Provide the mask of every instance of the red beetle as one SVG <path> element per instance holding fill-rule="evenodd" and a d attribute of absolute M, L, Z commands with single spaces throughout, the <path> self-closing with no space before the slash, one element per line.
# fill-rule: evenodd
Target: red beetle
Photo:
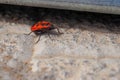
<path fill-rule="evenodd" d="M 48 36 L 51 38 L 49 34 L 50 31 L 54 29 L 58 29 L 57 30 L 60 35 L 62 33 L 60 32 L 58 27 L 55 26 L 51 23 L 47 21 L 40 21 L 38 22 L 31 27 L 31 32 L 27 35 L 29 35 L 33 32 L 37 35 L 39 35 L 39 38 L 37 42 L 35 43 L 38 43 L 40 39 L 41 35 L 41 34 L 48 33 Z"/>

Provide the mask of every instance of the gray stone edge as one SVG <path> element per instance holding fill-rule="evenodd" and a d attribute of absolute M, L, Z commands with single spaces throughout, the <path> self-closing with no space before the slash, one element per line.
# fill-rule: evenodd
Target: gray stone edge
<path fill-rule="evenodd" d="M 33 1 L 35 0 L 25 1 L 11 0 L 0 0 L 0 3 L 7 4 L 19 5 L 30 6 L 41 7 L 50 8 L 65 9 L 72 10 L 83 11 L 94 12 L 105 13 L 116 14 L 120 14 L 120 7 L 110 6 L 104 6 L 96 5 L 84 4 L 80 3 L 82 4 L 75 3 L 61 2 L 55 2 L 51 1 L 53 2 L 49 1 Z"/>

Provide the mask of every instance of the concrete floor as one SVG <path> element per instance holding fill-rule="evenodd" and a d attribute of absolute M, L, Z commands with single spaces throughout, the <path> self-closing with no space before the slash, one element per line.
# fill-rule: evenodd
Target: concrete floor
<path fill-rule="evenodd" d="M 0 80 L 120 80 L 120 22 L 120 16 L 118 15 L 99 14 L 93 13 L 81 12 L 62 10 L 48 9 L 42 8 L 24 7 L 14 6 L 0 5 L 0 61 Z M 47 36 L 49 35 L 42 35 L 41 39 L 40 40 L 36 45 L 35 42 L 38 38 L 33 34 L 29 35 L 25 35 L 30 32 L 30 27 L 36 22 L 40 20 L 44 20 L 52 22 L 55 25 L 59 27 L 59 28 L 64 34 L 58 36 L 58 35 L 51 34 L 52 40 Z"/>

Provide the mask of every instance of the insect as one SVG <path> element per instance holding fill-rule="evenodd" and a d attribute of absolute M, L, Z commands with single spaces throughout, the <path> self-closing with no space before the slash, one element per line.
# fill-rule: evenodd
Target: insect
<path fill-rule="evenodd" d="M 50 34 L 49 34 L 51 30 L 56 29 L 57 29 L 58 33 L 61 34 L 63 34 L 58 30 L 60 29 L 56 26 L 55 26 L 51 23 L 47 21 L 40 21 L 38 22 L 31 27 L 31 32 L 27 35 L 30 35 L 33 31 L 35 34 L 35 35 L 39 36 L 38 40 L 35 42 L 38 43 L 42 34 L 47 33 L 50 39 L 51 39 Z"/>

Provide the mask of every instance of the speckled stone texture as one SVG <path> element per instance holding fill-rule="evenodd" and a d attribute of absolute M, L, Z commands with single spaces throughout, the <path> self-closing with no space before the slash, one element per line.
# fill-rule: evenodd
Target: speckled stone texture
<path fill-rule="evenodd" d="M 16 6 L 0 5 L 1 9 L 0 10 L 0 80 L 120 80 L 120 22 L 120 16 L 118 15 L 98 14 L 94 13 L 80 12 L 69 11 L 50 9 L 39 8 L 23 7 Z M 28 32 L 29 34 L 31 25 L 32 25 L 39 20 L 47 20 L 60 27 L 60 31 L 64 33 L 65 34 L 60 35 L 56 35 L 56 30 L 52 31 L 51 37 L 52 39 L 49 38 L 48 35 L 42 35 L 42 36 L 40 40 L 36 45 L 35 43 L 38 38 L 33 34 L 32 34 L 28 36 L 27 34 Z M 48 15 L 43 15 L 46 14 Z"/>

